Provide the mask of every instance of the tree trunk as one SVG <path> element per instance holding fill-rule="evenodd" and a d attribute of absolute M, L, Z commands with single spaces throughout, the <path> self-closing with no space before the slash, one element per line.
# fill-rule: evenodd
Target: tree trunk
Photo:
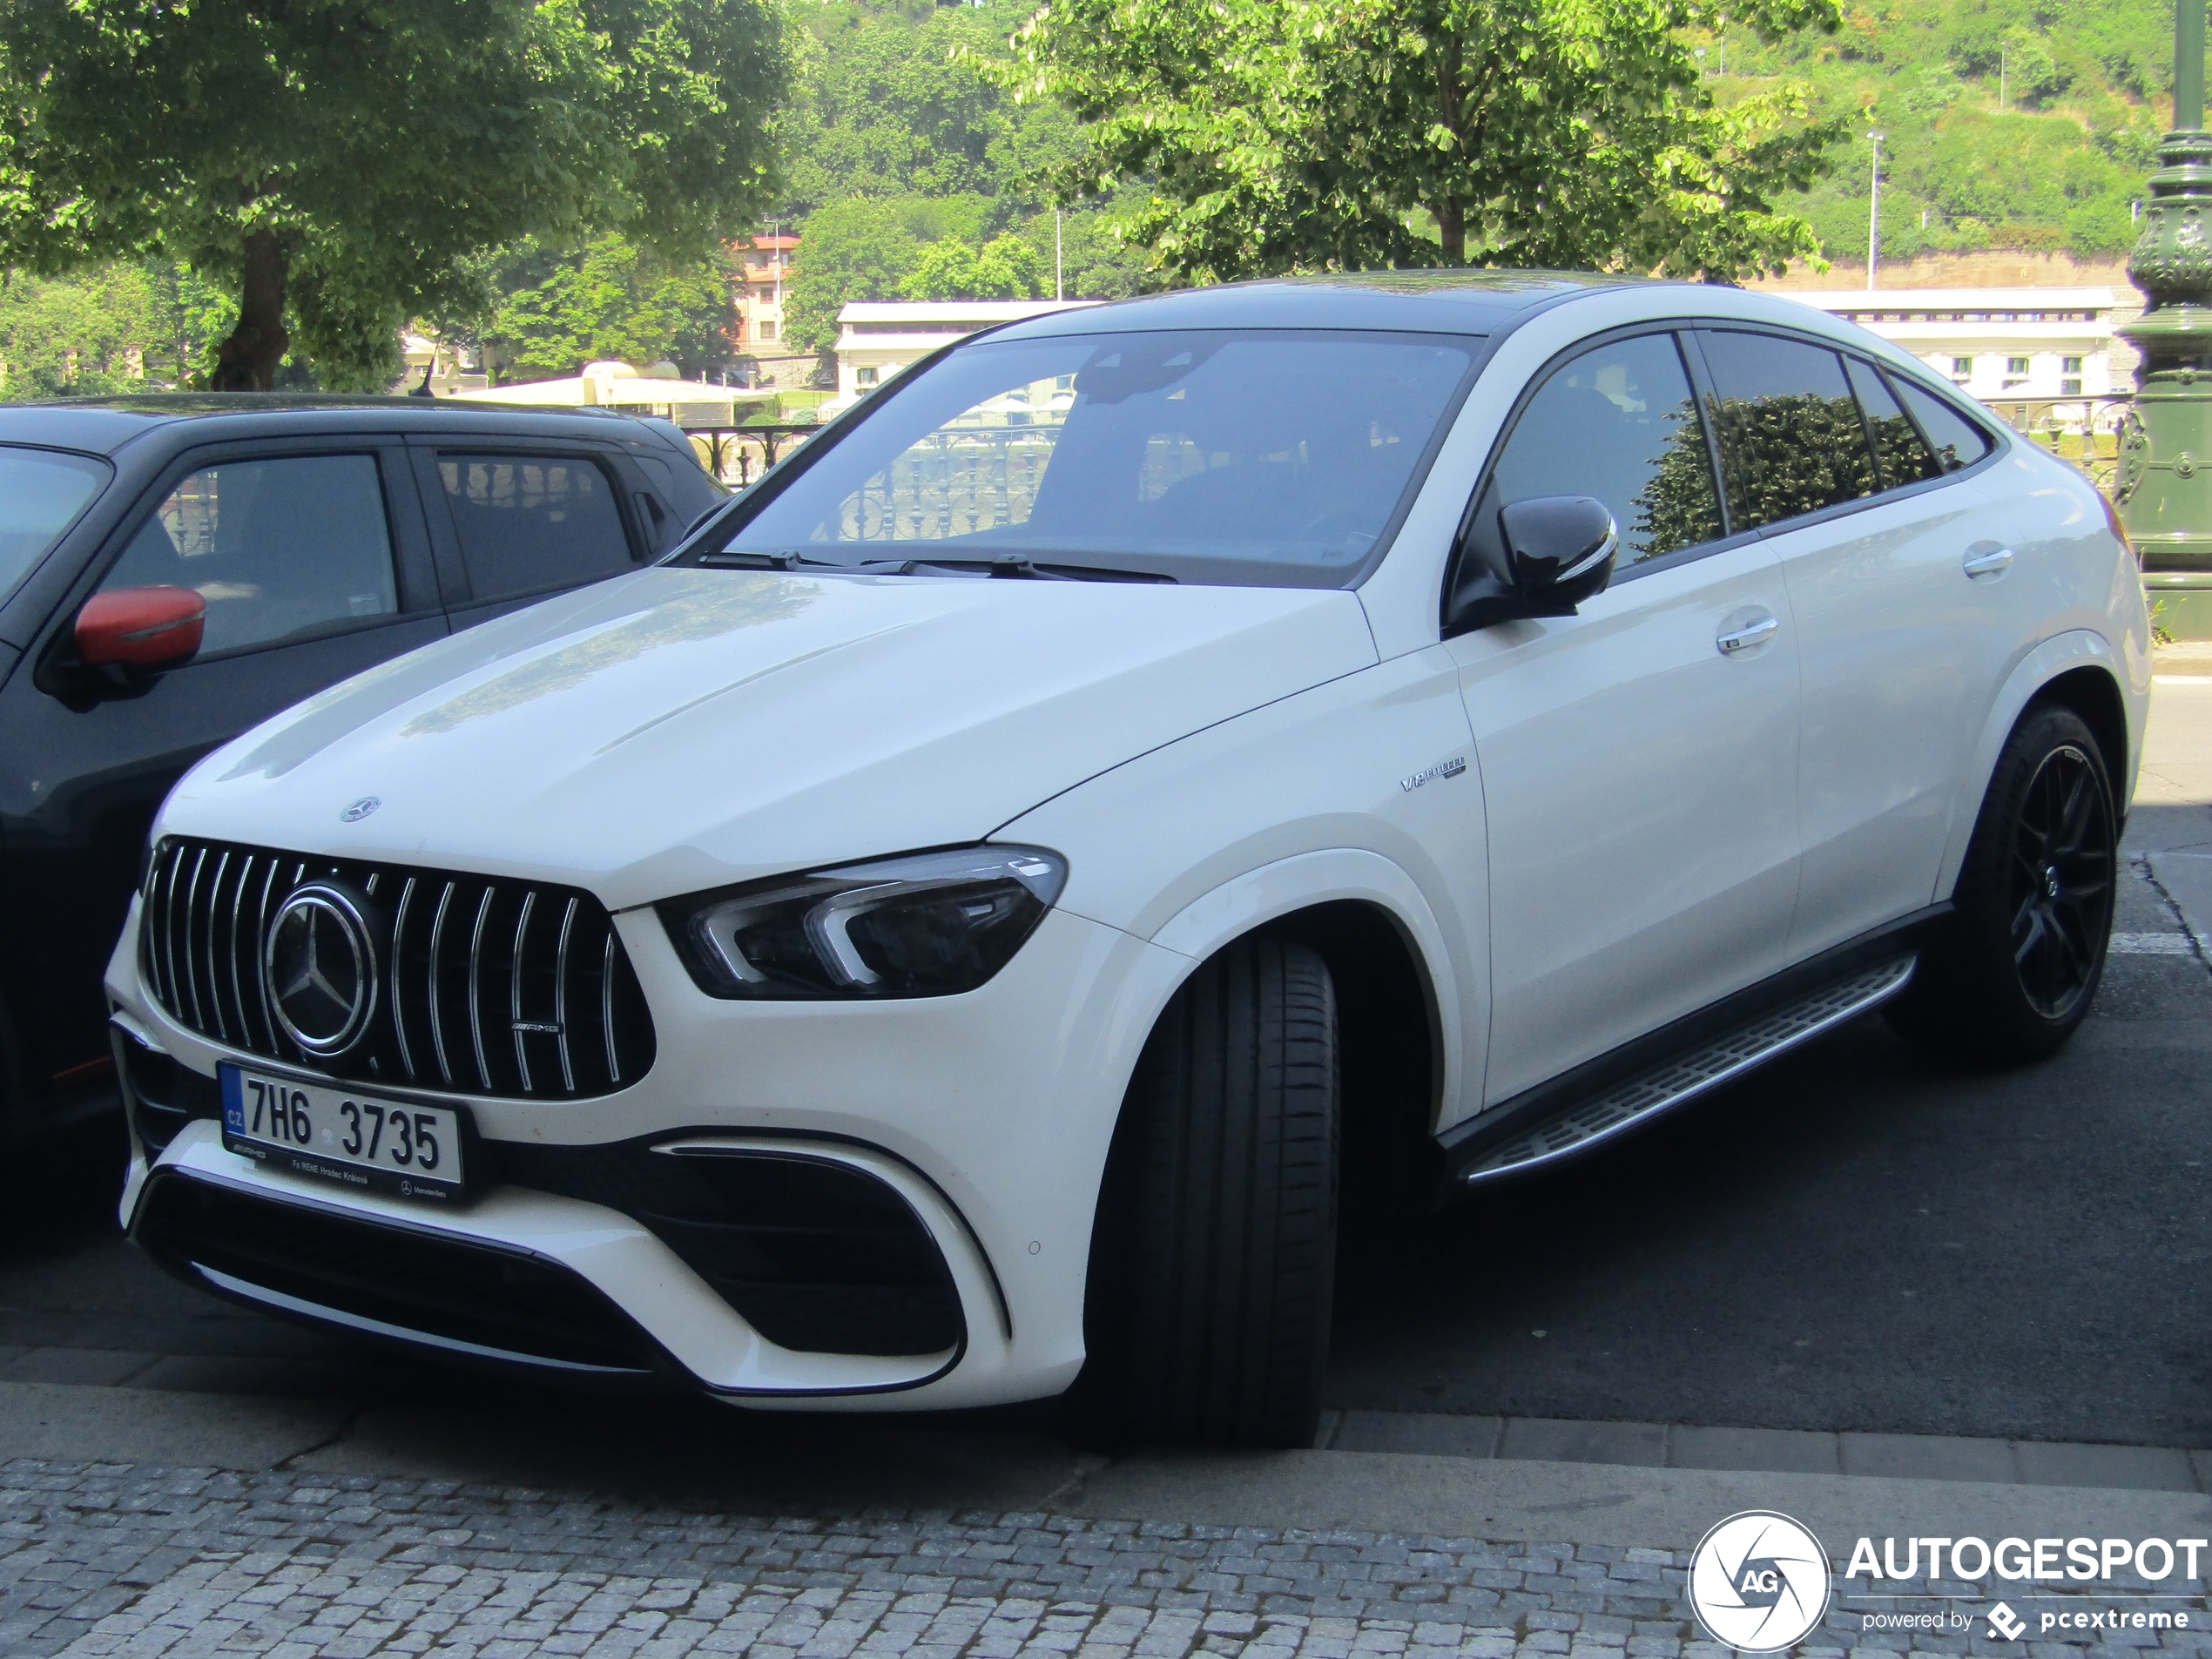
<path fill-rule="evenodd" d="M 1465 262 L 1465 215 L 1463 205 L 1457 198 L 1447 197 L 1435 205 L 1434 210 L 1443 255 L 1447 264 L 1456 266 Z"/>
<path fill-rule="evenodd" d="M 284 322 L 290 251 L 289 239 L 264 228 L 252 232 L 245 239 L 239 320 L 230 335 L 220 343 L 208 389 L 220 392 L 270 390 L 290 341 Z"/>
<path fill-rule="evenodd" d="M 1464 96 L 1461 82 L 1462 56 L 1460 39 L 1453 35 L 1442 43 L 1442 49 L 1438 53 L 1438 108 L 1440 123 L 1462 146 L 1466 140 Z M 1459 196 L 1446 192 L 1433 206 L 1433 211 L 1437 222 L 1440 246 L 1446 264 L 1455 266 L 1465 262 L 1465 206 Z"/>

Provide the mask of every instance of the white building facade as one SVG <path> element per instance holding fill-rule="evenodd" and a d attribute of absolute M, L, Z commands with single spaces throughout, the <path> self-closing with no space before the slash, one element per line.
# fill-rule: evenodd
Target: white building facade
<path fill-rule="evenodd" d="M 1789 293 L 1787 296 L 1855 322 L 1900 347 L 2015 424 L 2050 415 L 2076 428 L 2088 421 L 2096 400 L 2128 388 L 2115 374 L 2114 316 L 2118 298 L 2109 287 L 1870 290 Z M 2055 401 L 2083 399 L 2080 406 L 2052 407 Z M 2098 421 L 2107 426 L 2117 414 L 2107 408 Z"/>
<path fill-rule="evenodd" d="M 822 410 L 825 418 L 842 410 L 918 361 L 954 340 L 998 324 L 1100 302 L 1085 300 L 1051 301 L 981 300 L 928 302 L 852 302 L 840 311 L 840 334 L 836 348 L 838 391 Z"/>

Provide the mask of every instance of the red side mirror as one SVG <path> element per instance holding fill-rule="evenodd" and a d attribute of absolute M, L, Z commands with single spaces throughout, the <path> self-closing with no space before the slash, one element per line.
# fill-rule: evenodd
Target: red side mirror
<path fill-rule="evenodd" d="M 118 666 L 157 671 L 180 665 L 199 651 L 205 634 L 206 604 L 199 593 L 176 586 L 150 586 L 116 590 L 94 595 L 80 610 L 73 630 L 79 662 L 87 667 Z"/>

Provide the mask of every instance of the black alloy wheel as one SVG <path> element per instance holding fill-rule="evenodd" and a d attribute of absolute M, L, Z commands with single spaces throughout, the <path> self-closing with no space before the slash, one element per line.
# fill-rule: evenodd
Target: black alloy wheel
<path fill-rule="evenodd" d="M 1912 982 L 1887 1009 L 1892 1022 L 1921 1049 L 1942 1057 L 1986 1064 L 2014 1064 L 2046 1057 L 2063 1045 L 2089 1011 L 2103 973 L 2114 909 L 2117 873 L 2117 813 L 2107 761 L 2087 724 L 2070 708 L 2045 704 L 2025 713 L 1998 759 L 1952 897 L 1954 914 L 1923 950 Z"/>
<path fill-rule="evenodd" d="M 2047 752 L 2028 786 L 2015 827 L 2012 875 L 2013 957 L 2023 995 L 2046 1020 L 2064 1021 L 2091 992 L 2099 976 L 2114 907 L 2114 841 L 2109 795 L 2097 767 L 2081 749 L 2068 743 Z"/>

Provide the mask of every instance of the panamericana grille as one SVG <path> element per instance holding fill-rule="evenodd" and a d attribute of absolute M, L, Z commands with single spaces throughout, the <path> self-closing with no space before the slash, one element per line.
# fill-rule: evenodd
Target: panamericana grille
<path fill-rule="evenodd" d="M 644 996 L 606 909 L 583 890 L 462 873 L 325 858 L 173 837 L 157 847 L 145 880 L 140 937 L 140 973 L 158 1000 L 180 1023 L 219 1043 L 277 1061 L 360 1081 L 509 1097 L 573 1098 L 604 1095 L 637 1081 L 653 1062 L 656 1036 Z M 370 1028 L 357 1045 L 335 1062 L 305 1054 L 276 1020 L 260 966 L 270 921 L 302 882 L 336 879 L 363 895 L 383 974 Z"/>

